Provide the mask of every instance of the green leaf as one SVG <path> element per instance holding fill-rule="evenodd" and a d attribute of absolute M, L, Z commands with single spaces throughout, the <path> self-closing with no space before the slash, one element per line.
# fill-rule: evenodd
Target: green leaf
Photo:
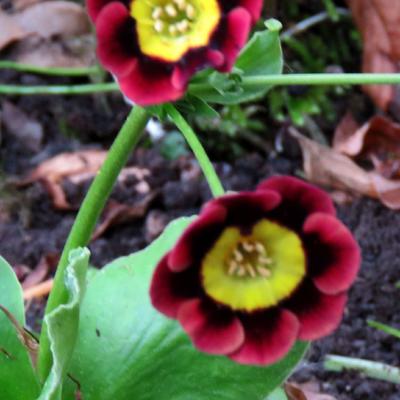
<path fill-rule="evenodd" d="M 400 339 L 400 330 L 387 325 L 376 321 L 370 320 L 366 322 L 368 323 L 368 325 L 375 328 L 380 330 L 388 334 Z"/>
<path fill-rule="evenodd" d="M 171 248 L 190 221 L 186 218 L 182 218 L 169 225 L 158 240 L 141 252 L 118 259 L 100 271 L 90 282 L 82 305 L 79 336 L 71 367 L 71 373 L 80 383 L 84 400 L 112 400 L 116 399 L 161 400 L 235 400 L 239 399 L 254 400 L 263 399 L 284 380 L 303 355 L 308 344 L 299 342 L 285 359 L 279 363 L 267 368 L 244 366 L 235 363 L 224 357 L 211 356 L 195 350 L 190 341 L 177 322 L 161 315 L 151 305 L 148 292 L 153 269 L 161 257 Z M 73 387 L 71 383 L 65 393 L 64 399 L 73 400 Z"/>
<path fill-rule="evenodd" d="M 266 398 L 266 400 L 288 400 L 287 395 L 286 397 L 285 391 L 281 388 L 279 387 Z"/>
<path fill-rule="evenodd" d="M 274 75 L 282 73 L 283 65 L 283 59 L 279 36 L 279 32 L 281 25 L 278 21 L 272 20 L 266 21 L 267 30 L 256 32 L 251 38 L 240 54 L 236 62 L 233 74 L 223 74 L 210 70 L 204 71 L 196 75 L 192 82 L 193 89 L 198 85 L 205 87 L 200 91 L 194 90 L 192 94 L 202 98 L 206 102 L 222 104 L 235 104 L 255 100 L 265 95 L 272 86 L 251 87 L 247 88 L 241 85 L 241 79 L 248 77 L 254 77 L 264 75 Z"/>
<path fill-rule="evenodd" d="M 32 400 L 36 399 L 39 392 L 39 383 L 34 371 L 28 351 L 20 339 L 16 328 L 4 312 L 0 311 L 0 398 L 10 400 Z M 6 261 L 0 257 L 0 305 L 7 309 L 15 319 L 19 325 L 24 326 L 25 322 L 23 298 L 21 287 L 12 269 Z"/>
<path fill-rule="evenodd" d="M 53 364 L 49 375 L 43 387 L 42 391 L 38 400 L 51 400 L 62 399 L 60 398 L 62 384 L 66 376 L 69 364 L 77 338 L 80 308 L 80 304 L 82 300 L 86 283 L 86 276 L 90 252 L 85 248 L 79 248 L 72 251 L 69 255 L 69 264 L 66 269 L 65 274 L 65 284 L 69 293 L 69 299 L 67 303 L 59 306 L 45 317 L 45 322 L 47 326 L 53 360 Z"/>

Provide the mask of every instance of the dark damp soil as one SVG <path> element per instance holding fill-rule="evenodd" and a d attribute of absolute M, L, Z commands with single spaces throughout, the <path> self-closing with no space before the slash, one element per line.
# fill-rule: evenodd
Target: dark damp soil
<path fill-rule="evenodd" d="M 29 171 L 45 160 L 60 152 L 96 148 L 107 148 L 122 122 L 128 109 L 119 96 L 66 98 L 43 97 L 5 98 L 0 101 L 0 106 L 4 109 L 4 103 L 9 102 L 42 126 L 42 135 L 33 143 L 23 140 L 3 126 L 0 154 L 1 159 L 0 192 L 0 252 L 15 268 L 21 278 L 37 266 L 42 257 L 59 254 L 76 212 L 55 210 L 45 186 L 38 182 L 23 188 L 17 187 L 10 181 L 26 176 Z M 361 244 L 363 255 L 363 263 L 360 275 L 352 290 L 343 324 L 332 336 L 314 343 L 306 359 L 293 377 L 298 383 L 318 379 L 323 391 L 332 394 L 340 400 L 400 400 L 400 386 L 369 379 L 357 373 L 330 373 L 323 371 L 322 360 L 327 353 L 365 358 L 395 365 L 400 364 L 400 341 L 366 325 L 369 319 L 400 327 L 400 290 L 395 287 L 400 278 L 400 214 L 387 209 L 375 201 L 363 198 L 338 207 L 340 217 L 352 230 Z M 146 246 L 158 235 L 169 221 L 177 217 L 196 213 L 202 203 L 211 196 L 195 161 L 188 155 L 169 162 L 159 154 L 158 144 L 148 149 L 142 142 L 142 147 L 131 157 L 129 165 L 148 170 L 143 191 L 139 189 L 137 178 L 129 178 L 118 184 L 112 195 L 112 200 L 134 207 L 141 207 L 147 194 L 151 193 L 138 216 L 111 227 L 90 244 L 93 265 L 100 266 L 119 256 L 131 253 Z M 278 155 L 273 150 L 268 157 L 251 150 L 233 162 L 218 161 L 217 169 L 227 190 L 252 189 L 261 180 L 273 174 L 298 174 L 301 169 L 300 153 L 292 143 L 284 141 L 284 152 Z M 79 205 L 90 180 L 85 180 L 77 184 L 66 179 L 61 183 L 72 205 Z M 44 302 L 32 302 L 28 309 L 29 326 L 39 326 Z M 26 75 L 23 83 L 41 84 L 41 78 Z M 2 81 L 18 83 L 19 77 L 1 74 Z M 273 141 L 266 139 L 266 145 L 273 149 Z M 48 276 L 52 274 L 53 261 Z"/>

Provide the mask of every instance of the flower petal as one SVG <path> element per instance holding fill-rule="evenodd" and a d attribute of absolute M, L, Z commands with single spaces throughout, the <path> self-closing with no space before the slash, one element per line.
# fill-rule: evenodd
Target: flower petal
<path fill-rule="evenodd" d="M 227 213 L 226 209 L 222 206 L 212 201 L 206 205 L 198 217 L 186 230 L 176 244 L 169 255 L 168 264 L 172 271 L 181 271 L 187 268 L 201 255 L 205 253 L 208 249 L 209 245 L 215 241 L 221 231 L 222 226 L 225 221 Z"/>
<path fill-rule="evenodd" d="M 305 281 L 294 296 L 289 300 L 285 307 L 292 311 L 297 317 L 300 322 L 299 340 L 315 340 L 330 334 L 337 328 L 341 321 L 347 299 L 347 294 L 343 293 L 336 295 L 328 295 L 321 292 L 313 285 L 311 281 Z"/>
<path fill-rule="evenodd" d="M 123 4 L 128 8 L 129 6 L 129 0 L 86 0 L 86 5 L 89 16 L 93 22 L 95 22 L 97 18 L 97 17 L 102 9 L 103 8 L 110 3 L 115 2 L 119 2 Z"/>
<path fill-rule="evenodd" d="M 228 14 L 225 22 L 221 25 L 226 25 L 220 27 L 219 32 L 224 31 L 224 35 L 220 44 L 219 49 L 225 57 L 225 61 L 223 65 L 217 68 L 221 72 L 230 72 L 235 62 L 240 51 L 247 41 L 251 27 L 251 17 L 248 11 L 242 7 L 237 7 Z"/>
<path fill-rule="evenodd" d="M 194 345 L 198 350 L 212 354 L 228 354 L 238 349 L 242 344 L 244 340 L 244 332 L 243 327 L 239 319 L 232 313 L 224 309 L 219 309 L 216 307 L 210 306 L 198 299 L 188 301 L 180 307 L 178 314 L 178 319 L 187 333 L 191 338 Z"/>
<path fill-rule="evenodd" d="M 197 271 L 189 270 L 179 273 L 175 273 L 170 270 L 167 264 L 168 255 L 166 254 L 157 266 L 152 279 L 150 289 L 150 296 L 153 306 L 159 311 L 169 317 L 177 319 L 178 308 L 189 299 L 194 298 L 198 295 L 199 288 Z"/>
<path fill-rule="evenodd" d="M 251 192 L 243 192 L 225 195 L 216 199 L 215 203 L 219 204 L 227 210 L 226 225 L 233 225 L 246 228 L 246 227 L 250 227 L 264 217 L 269 212 L 277 207 L 281 201 L 280 195 L 275 191 L 267 191 Z"/>
<path fill-rule="evenodd" d="M 282 198 L 282 203 L 274 216 L 279 222 L 292 228 L 297 231 L 301 230 L 303 224 L 308 215 L 315 212 L 322 212 L 333 215 L 336 215 L 335 207 L 330 197 L 322 190 L 312 185 L 294 177 L 286 176 L 275 176 L 261 182 L 256 191 L 271 190 L 278 192 Z"/>
<path fill-rule="evenodd" d="M 118 80 L 121 90 L 126 97 L 135 103 L 144 106 L 154 105 L 170 101 L 174 101 L 182 97 L 185 91 L 185 87 L 177 87 L 173 77 L 174 70 L 167 64 L 161 62 L 145 61 L 139 61 L 129 74 L 119 78 Z"/>
<path fill-rule="evenodd" d="M 336 294 L 341 292 L 347 290 L 354 281 L 356 277 L 360 266 L 361 258 L 359 247 L 349 230 L 338 220 L 333 216 L 322 213 L 314 213 L 308 217 L 303 226 L 304 238 L 304 244 L 307 256 L 309 274 L 312 278 L 317 288 L 327 294 Z"/>
<path fill-rule="evenodd" d="M 252 17 L 253 23 L 253 24 L 257 22 L 260 17 L 262 9 L 263 4 L 263 0 L 240 0 L 240 6 L 246 8 L 244 9 L 248 10 Z"/>
<path fill-rule="evenodd" d="M 247 364 L 265 366 L 277 362 L 286 355 L 294 344 L 297 338 L 299 327 L 299 323 L 295 315 L 286 310 L 275 310 L 268 312 L 261 313 L 258 315 L 250 315 L 243 317 L 242 322 L 245 329 L 245 339 L 244 343 L 239 350 L 229 355 L 231 359 L 242 364 Z"/>
<path fill-rule="evenodd" d="M 122 3 L 114 1 L 106 5 L 100 12 L 96 20 L 96 28 L 98 45 L 97 46 L 97 54 L 102 64 L 115 75 L 122 76 L 129 74 L 137 63 L 135 56 L 135 48 L 133 44 L 135 36 L 133 19 L 132 21 L 128 10 Z"/>

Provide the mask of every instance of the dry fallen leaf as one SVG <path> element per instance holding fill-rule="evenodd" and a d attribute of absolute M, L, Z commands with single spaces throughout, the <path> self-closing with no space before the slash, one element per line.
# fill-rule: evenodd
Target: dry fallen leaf
<path fill-rule="evenodd" d="M 374 172 L 368 172 L 361 168 L 347 156 L 311 140 L 302 135 L 296 130 L 292 128 L 290 130 L 291 135 L 296 138 L 302 150 L 303 156 L 303 166 L 307 179 L 315 183 L 335 189 L 343 190 L 379 199 L 387 207 L 393 209 L 400 209 L 400 180 L 390 180 Z"/>
<path fill-rule="evenodd" d="M 349 113 L 347 114 L 337 128 L 334 135 L 333 148 L 342 153 L 358 159 L 366 159 L 372 162 L 377 173 L 389 179 L 393 178 L 400 177 L 400 125 L 385 117 L 381 116 L 375 116 L 362 126 L 360 128 Z"/>
<path fill-rule="evenodd" d="M 53 201 L 54 206 L 59 209 L 63 209 L 67 210 L 72 208 L 66 197 L 65 193 L 62 187 L 62 180 L 66 178 L 73 179 L 83 175 L 86 177 L 95 175 L 100 168 L 106 158 L 107 152 L 102 150 L 85 150 L 72 153 L 62 153 L 52 158 L 47 160 L 42 163 L 30 173 L 28 177 L 19 182 L 19 186 L 24 186 L 37 181 L 42 182 L 48 191 Z"/>
<path fill-rule="evenodd" d="M 44 280 L 51 270 L 55 268 L 57 264 L 59 259 L 59 254 L 50 253 L 41 257 L 41 258 L 35 268 L 29 272 L 29 273 L 23 281 L 22 286 L 24 290 L 32 287 L 40 283 Z"/>
<path fill-rule="evenodd" d="M 296 138 L 300 145 L 303 155 L 303 165 L 306 176 L 311 181 L 318 184 L 341 190 L 345 190 L 368 196 L 374 196 L 376 194 L 369 174 L 360 167 L 348 157 L 307 138 L 294 129 L 290 129 L 291 135 Z"/>
<path fill-rule="evenodd" d="M 8 46 L 8 58 L 20 62 L 46 67 L 84 67 L 93 64 L 95 60 L 95 49 L 94 40 L 87 14 L 83 6 L 70 1 L 64 1 L 60 0 L 40 2 L 33 0 L 23 0 L 19 6 L 13 8 L 14 13 L 8 13 L 0 9 L 0 50 Z"/>
<path fill-rule="evenodd" d="M 395 0 L 347 0 L 353 15 L 353 17 L 362 35 L 364 48 L 363 53 L 363 72 L 378 73 L 393 73 L 400 72 L 400 2 Z M 395 87 L 388 85 L 370 85 L 364 87 L 364 91 L 371 97 L 377 106 L 386 111 L 395 97 Z"/>
<path fill-rule="evenodd" d="M 313 382 L 308 383 L 304 384 L 297 384 L 288 382 L 284 384 L 284 388 L 289 400 L 336 400 L 336 398 L 330 395 L 320 393 L 319 389 L 319 385 Z"/>
<path fill-rule="evenodd" d="M 112 200 L 108 204 L 104 212 L 102 220 L 95 230 L 91 240 L 95 240 L 104 234 L 110 227 L 123 223 L 129 222 L 145 215 L 151 203 L 157 195 L 157 192 L 151 192 L 142 198 L 136 204 L 125 204 Z"/>

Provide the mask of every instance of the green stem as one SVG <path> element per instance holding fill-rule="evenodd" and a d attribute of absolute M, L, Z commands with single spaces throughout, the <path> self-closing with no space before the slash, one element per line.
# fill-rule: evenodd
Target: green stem
<path fill-rule="evenodd" d="M 69 76 L 71 77 L 84 76 L 96 74 L 102 71 L 101 66 L 81 67 L 44 67 L 28 64 L 22 63 L 6 60 L 0 60 L 0 69 L 12 69 L 17 71 L 37 74 L 41 74 L 55 76 Z"/>
<path fill-rule="evenodd" d="M 350 369 L 359 371 L 369 377 L 386 381 L 398 384 L 400 384 L 400 369 L 380 362 L 376 362 L 357 358 L 343 357 L 341 356 L 329 355 L 325 357 L 324 366 L 328 371 L 342 372 L 341 371 Z"/>
<path fill-rule="evenodd" d="M 96 84 L 61 85 L 38 85 L 33 86 L 11 85 L 0 85 L 0 94 L 7 95 L 19 95 L 17 96 L 26 95 L 83 95 L 96 93 L 117 92 L 120 90 L 116 83 L 98 83 Z"/>
<path fill-rule="evenodd" d="M 54 280 L 53 288 L 50 294 L 46 308 L 45 314 L 49 313 L 61 304 L 67 303 L 68 297 L 68 293 L 64 283 L 64 272 L 68 263 L 68 256 L 71 250 L 88 244 L 99 216 L 104 207 L 121 170 L 125 165 L 132 151 L 140 138 L 143 131 L 150 117 L 146 110 L 135 105 L 115 140 L 101 169 L 95 178 L 81 206 L 62 253 L 61 257 Z M 52 360 L 49 339 L 47 333 L 47 329 L 44 325 L 41 332 L 40 345 L 38 360 L 38 371 L 40 377 L 44 382 L 51 368 Z"/>
<path fill-rule="evenodd" d="M 274 75 L 264 75 L 243 77 L 242 84 L 244 88 L 253 88 L 270 85 L 274 86 L 299 85 L 373 85 L 400 84 L 400 74 L 361 73 L 326 74 L 296 74 Z M 7 95 L 81 95 L 104 92 L 118 92 L 120 87 L 115 83 L 102 83 L 98 84 L 64 85 L 36 86 L 8 85 L 0 85 L 0 94 Z M 189 84 L 189 93 L 196 95 L 201 95 L 202 93 L 215 90 L 207 83 Z"/>
<path fill-rule="evenodd" d="M 224 189 L 209 158 L 196 134 L 184 118 L 172 104 L 166 104 L 165 106 L 168 114 L 185 138 L 193 152 L 202 170 L 214 197 L 220 196 L 224 194 Z"/>
<path fill-rule="evenodd" d="M 273 86 L 300 85 L 351 85 L 390 84 L 400 84 L 400 74 L 363 74 L 357 73 L 329 74 L 326 73 L 322 74 L 295 74 L 273 75 L 265 75 L 244 77 L 242 81 L 242 86 L 248 89 L 271 85 Z M 198 84 L 192 84 L 188 87 L 191 93 L 197 95 L 213 90 L 208 83 L 200 83 Z"/>

